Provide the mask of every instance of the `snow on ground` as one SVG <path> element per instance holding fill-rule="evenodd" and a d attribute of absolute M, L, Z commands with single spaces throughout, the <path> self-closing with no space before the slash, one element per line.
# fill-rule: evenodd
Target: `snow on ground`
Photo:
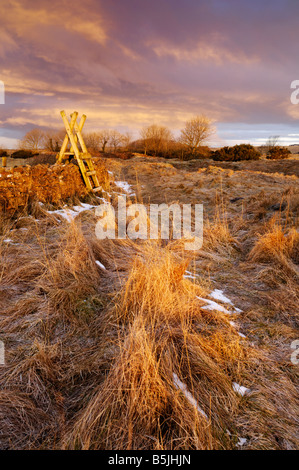
<path fill-rule="evenodd" d="M 5 243 L 9 243 L 11 245 L 19 245 L 19 243 L 16 243 L 11 240 L 13 239 L 6 238 L 8 239 L 4 239 L 3 242 Z"/>
<path fill-rule="evenodd" d="M 216 300 L 222 301 L 222 302 L 231 304 L 232 306 L 232 302 L 229 298 L 224 295 L 222 290 L 216 289 L 215 290 L 211 292 L 210 297 L 214 298 Z"/>
<path fill-rule="evenodd" d="M 243 396 L 251 391 L 250 390 L 244 386 L 242 386 L 235 382 L 233 382 L 233 390 L 240 395 Z"/>
<path fill-rule="evenodd" d="M 135 195 L 135 193 L 132 189 L 131 185 L 128 182 L 124 181 L 114 181 L 114 184 L 123 190 L 129 195 L 131 196 Z"/>
<path fill-rule="evenodd" d="M 238 328 L 238 326 L 235 322 L 231 321 L 229 322 L 231 326 L 237 330 Z M 246 336 L 238 331 L 239 336 L 243 337 L 241 338 L 246 338 Z"/>
<path fill-rule="evenodd" d="M 206 305 L 200 308 L 210 310 L 220 311 L 227 314 L 231 315 L 231 311 L 230 313 L 226 308 L 219 304 L 209 299 L 202 298 L 197 296 L 198 299 L 203 301 L 208 305 Z"/>
<path fill-rule="evenodd" d="M 246 338 L 246 335 L 242 334 L 244 333 L 238 332 L 239 336 L 243 338 Z"/>
<path fill-rule="evenodd" d="M 88 211 L 93 209 L 97 207 L 98 206 L 88 204 L 86 203 L 82 203 L 78 206 L 70 207 L 65 206 L 63 209 L 61 209 L 50 211 L 46 211 L 50 214 L 57 214 L 61 216 L 69 222 L 70 222 L 83 211 Z"/>
<path fill-rule="evenodd" d="M 208 416 L 206 414 L 199 406 L 196 400 L 188 390 L 186 384 L 183 383 L 174 372 L 173 374 L 173 378 L 175 387 L 180 390 L 182 391 L 182 392 L 186 398 L 190 403 L 190 404 L 194 406 L 202 416 L 208 420 Z"/>
<path fill-rule="evenodd" d="M 233 312 L 232 312 L 228 310 L 223 306 L 212 300 L 203 298 L 197 296 L 198 299 L 203 301 L 207 304 L 200 308 L 213 311 L 219 311 L 224 313 L 230 315 L 234 313 L 239 313 L 243 311 L 235 307 L 230 299 L 224 295 L 222 290 L 216 289 L 209 295 L 209 296 L 215 299 L 228 304 L 233 308 Z M 231 321 L 230 322 L 231 326 L 237 330 L 238 326 L 235 322 Z M 246 336 L 238 331 L 239 336 L 243 338 L 246 338 Z M 188 276 L 183 276 L 186 277 Z"/>
<path fill-rule="evenodd" d="M 247 439 L 245 438 L 239 438 L 237 445 L 238 446 L 242 447 L 244 445 L 247 443 Z"/>
<path fill-rule="evenodd" d="M 101 268 L 105 270 L 106 270 L 106 268 L 100 261 L 96 260 L 96 264 Z"/>
<path fill-rule="evenodd" d="M 227 297 L 223 294 L 223 290 L 215 289 L 208 295 L 216 300 L 221 301 L 221 302 L 230 304 L 234 309 L 235 313 L 240 313 L 243 311 L 240 309 L 235 307 L 232 301 Z"/>

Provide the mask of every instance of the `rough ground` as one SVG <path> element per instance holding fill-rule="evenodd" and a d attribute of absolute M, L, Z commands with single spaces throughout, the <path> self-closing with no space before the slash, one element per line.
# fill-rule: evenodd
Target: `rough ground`
<path fill-rule="evenodd" d="M 196 171 L 201 168 L 206 168 L 209 166 L 214 166 L 226 169 L 251 171 L 257 172 L 258 171 L 275 174 L 283 174 L 293 176 L 291 175 L 299 176 L 299 159 L 297 155 L 295 155 L 285 160 L 267 160 L 263 159 L 256 161 L 225 162 L 215 162 L 212 160 L 202 160 L 198 161 L 194 160 L 188 162 L 173 161 L 172 164 L 177 168 L 181 168 L 190 171 Z"/>
<path fill-rule="evenodd" d="M 244 162 L 231 169 L 198 162 L 181 163 L 137 156 L 130 160 L 102 159 L 112 180 L 109 192 L 113 203 L 119 193 L 129 192 L 128 199 L 146 203 L 202 203 L 204 207 L 204 243 L 202 249 L 190 257 L 177 241 L 152 245 L 145 242 L 108 242 L 96 240 L 94 234 L 96 220 L 92 210 L 80 213 L 72 223 L 53 211 L 57 206 L 36 204 L 13 217 L 2 216 L 0 231 L 0 310 L 0 337 L 6 345 L 6 365 L 0 368 L 0 419 L 0 448 L 174 449 L 298 449 L 298 366 L 291 361 L 291 343 L 298 339 L 299 213 L 298 161 L 276 162 Z M 212 301 L 211 292 L 223 291 L 215 311 L 204 308 Z M 243 394 L 233 383 L 246 387 Z"/>

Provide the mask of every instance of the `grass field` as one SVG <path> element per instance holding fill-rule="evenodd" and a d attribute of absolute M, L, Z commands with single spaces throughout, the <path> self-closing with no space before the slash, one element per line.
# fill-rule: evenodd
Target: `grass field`
<path fill-rule="evenodd" d="M 298 365 L 291 362 L 292 342 L 298 339 L 299 213 L 299 164 L 296 158 L 275 162 L 264 161 L 220 164 L 193 161 L 183 162 L 137 156 L 130 160 L 102 159 L 111 176 L 109 196 L 114 205 L 118 194 L 127 192 L 128 201 L 148 203 L 200 203 L 204 205 L 204 244 L 199 252 L 185 252 L 182 241 L 98 240 L 95 235 L 96 218 L 92 206 L 101 203 L 97 198 L 87 199 L 76 217 L 65 217 L 66 209 L 37 203 L 15 215 L 0 214 L 0 339 L 5 343 L 5 365 L 0 366 L 0 448 L 5 449 L 271 449 L 298 449 Z M 79 208 L 80 200 L 71 203 Z"/>

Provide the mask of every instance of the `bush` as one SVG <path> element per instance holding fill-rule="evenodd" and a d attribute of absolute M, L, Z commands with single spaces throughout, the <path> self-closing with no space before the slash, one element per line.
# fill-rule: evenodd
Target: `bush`
<path fill-rule="evenodd" d="M 25 163 L 31 166 L 42 165 L 54 165 L 56 162 L 56 158 L 55 154 L 51 153 L 52 154 L 48 153 L 49 154 L 37 154 L 31 158 L 28 159 L 28 162 Z"/>
<path fill-rule="evenodd" d="M 7 151 L 3 150 L 0 149 L 0 158 L 3 157 L 7 157 L 8 156 Z"/>
<path fill-rule="evenodd" d="M 215 161 L 231 161 L 254 160 L 258 160 L 260 157 L 260 152 L 250 144 L 240 144 L 233 147 L 224 147 L 213 152 L 212 153 L 211 158 Z"/>
<path fill-rule="evenodd" d="M 267 155 L 267 159 L 274 159 L 272 160 L 280 159 L 284 159 L 288 158 L 291 153 L 289 149 L 284 147 L 274 147 L 269 150 Z"/>
<path fill-rule="evenodd" d="M 181 152 L 181 157 L 183 160 L 200 159 L 209 159 L 211 155 L 211 152 L 208 146 L 199 146 L 196 150 L 196 151 L 192 153 L 187 150 L 183 150 L 182 154 Z"/>
<path fill-rule="evenodd" d="M 122 151 L 124 152 L 118 151 L 120 152 L 111 153 L 113 152 L 109 153 L 106 152 L 104 155 L 106 158 L 118 158 L 122 160 L 128 160 L 134 157 L 134 155 L 132 152 L 128 151 Z"/>
<path fill-rule="evenodd" d="M 38 155 L 39 154 L 30 150 L 19 150 L 17 151 L 16 151 L 11 154 L 11 158 L 21 158 L 25 159 L 30 158 L 36 155 Z"/>

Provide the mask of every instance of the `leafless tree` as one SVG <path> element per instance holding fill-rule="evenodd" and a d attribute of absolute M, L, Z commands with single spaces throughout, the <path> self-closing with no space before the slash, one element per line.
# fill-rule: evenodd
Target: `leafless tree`
<path fill-rule="evenodd" d="M 122 144 L 125 151 L 129 150 L 130 145 L 132 142 L 132 136 L 130 132 L 128 132 L 123 135 L 122 136 Z"/>
<path fill-rule="evenodd" d="M 46 131 L 44 134 L 44 148 L 52 152 L 57 152 L 59 151 L 61 147 L 66 134 L 66 131 L 63 129 L 59 130 Z"/>
<path fill-rule="evenodd" d="M 212 121 L 208 117 L 201 115 L 193 118 L 186 122 L 184 129 L 181 130 L 180 141 L 187 149 L 191 154 L 195 154 L 199 147 L 213 135 L 215 131 L 212 125 Z"/>
<path fill-rule="evenodd" d="M 45 133 L 41 130 L 37 128 L 35 128 L 30 131 L 27 132 L 22 140 L 20 141 L 19 146 L 22 149 L 27 150 L 31 150 L 36 151 L 44 148 L 45 144 Z"/>
<path fill-rule="evenodd" d="M 163 126 L 159 126 L 155 124 L 145 127 L 141 129 L 140 134 L 143 141 L 144 151 L 145 156 L 149 151 L 154 153 L 155 156 L 161 151 L 167 151 L 169 144 L 173 138 L 171 131 L 167 127 Z"/>
<path fill-rule="evenodd" d="M 105 153 L 106 147 L 110 142 L 111 131 L 106 129 L 107 130 L 103 130 L 99 132 L 98 131 L 99 140 L 102 152 Z"/>
<path fill-rule="evenodd" d="M 91 150 L 92 151 L 99 151 L 103 144 L 102 135 L 100 132 L 90 132 L 92 133 L 84 134 L 84 139 L 87 149 Z"/>
<path fill-rule="evenodd" d="M 272 135 L 274 136 L 269 136 L 269 137 L 266 143 L 265 148 L 266 153 L 267 155 L 270 151 L 272 149 L 277 146 L 279 141 L 280 137 L 279 135 Z"/>
<path fill-rule="evenodd" d="M 110 137 L 109 144 L 112 148 L 115 153 L 118 150 L 122 144 L 123 140 L 123 137 L 121 133 L 120 133 L 116 130 L 111 130 L 110 133 Z"/>

